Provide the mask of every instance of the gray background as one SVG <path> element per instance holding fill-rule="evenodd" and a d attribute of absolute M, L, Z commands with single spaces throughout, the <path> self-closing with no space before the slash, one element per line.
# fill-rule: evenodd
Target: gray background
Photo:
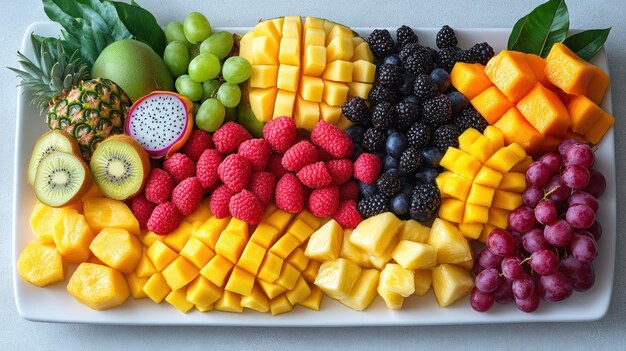
<path fill-rule="evenodd" d="M 164 328 L 51 324 L 27 322 L 18 316 L 14 301 L 11 273 L 13 263 L 11 259 L 12 171 L 0 186 L 0 232 L 3 242 L 0 246 L 0 350 L 30 349 L 105 350 L 130 349 L 160 350 L 172 347 L 190 349 L 343 349 L 476 349 L 509 348 L 530 350 L 539 349 L 626 349 L 626 316 L 624 242 L 618 234 L 615 282 L 610 310 L 602 321 L 589 323 L 573 323 L 420 327 L 287 329 L 263 328 L 223 328 L 189 327 Z M 292 14 L 326 17 L 351 26 L 394 27 L 404 24 L 416 27 L 439 27 L 445 23 L 455 27 L 510 27 L 520 17 L 542 1 L 497 0 L 387 1 L 360 0 L 356 6 L 350 1 L 327 0 L 286 1 L 282 4 L 263 1 L 243 1 L 239 5 L 232 1 L 204 0 L 153 1 L 139 0 L 141 4 L 152 12 L 163 26 L 172 20 L 181 21 L 188 11 L 202 11 L 214 26 L 250 26 L 260 19 Z M 3 67 L 16 65 L 15 51 L 19 48 L 22 35 L 29 23 L 47 19 L 39 0 L 0 0 L 0 93 L 1 119 L 6 122 L 0 129 L 0 165 L 6 170 L 12 168 L 14 152 L 15 110 L 15 86 L 17 82 L 12 72 Z M 606 46 L 610 64 L 616 127 L 616 147 L 618 156 L 624 148 L 625 126 L 623 119 L 626 108 L 622 102 L 625 97 L 626 28 L 624 3 L 619 0 L 567 0 L 572 28 L 596 28 L 613 27 Z M 626 170 L 623 156 L 617 158 L 618 215 L 617 228 L 626 227 L 622 212 L 625 190 L 620 175 Z"/>

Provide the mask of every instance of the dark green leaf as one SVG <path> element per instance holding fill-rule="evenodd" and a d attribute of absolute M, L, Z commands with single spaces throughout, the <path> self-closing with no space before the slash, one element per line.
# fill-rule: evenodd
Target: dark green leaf
<path fill-rule="evenodd" d="M 580 57 L 585 60 L 589 60 L 602 48 L 608 37 L 611 28 L 602 29 L 586 30 L 568 37 L 563 42 L 565 45 Z"/>
<path fill-rule="evenodd" d="M 132 0 L 131 0 L 130 4 L 134 6 L 141 7 L 136 1 Z"/>
<path fill-rule="evenodd" d="M 563 41 L 566 37 L 569 30 L 569 17 L 567 7 L 564 0 L 551 0 L 539 6 L 529 13 L 526 18 L 519 31 L 519 35 L 517 39 L 510 49 L 528 53 L 536 54 L 543 57 L 547 55 L 554 43 Z"/>
<path fill-rule="evenodd" d="M 510 35 L 508 40 L 507 47 L 508 50 L 512 50 L 515 45 L 519 39 L 522 27 L 524 26 L 527 20 L 527 16 L 524 16 L 517 21 L 513 27 Z"/>
<path fill-rule="evenodd" d="M 162 57 L 165 46 L 165 34 L 157 22 L 155 17 L 148 11 L 140 7 L 136 4 L 129 4 L 121 2 L 111 1 L 111 2 L 115 7 L 120 20 L 135 38 L 136 39 L 146 43 L 158 54 Z"/>

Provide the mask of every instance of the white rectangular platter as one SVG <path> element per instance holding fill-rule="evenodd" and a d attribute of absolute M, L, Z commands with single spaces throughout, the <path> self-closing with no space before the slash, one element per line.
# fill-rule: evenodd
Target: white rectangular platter
<path fill-rule="evenodd" d="M 601 171 L 607 178 L 606 192 L 600 200 L 599 220 L 605 231 L 599 243 L 599 256 L 594 262 L 596 277 L 595 286 L 587 292 L 575 294 L 563 303 L 551 304 L 543 302 L 536 313 L 528 314 L 518 311 L 513 302 L 506 305 L 496 305 L 487 313 L 478 313 L 472 310 L 466 297 L 449 308 L 441 308 L 437 304 L 431 291 L 424 297 L 408 297 L 401 311 L 389 311 L 379 296 L 365 312 L 354 311 L 327 297 L 322 302 L 322 309 L 318 312 L 296 306 L 293 312 L 277 316 L 247 310 L 240 314 L 213 311 L 206 313 L 195 311 L 184 315 L 165 302 L 157 305 L 147 299 L 135 300 L 131 298 L 123 305 L 112 310 L 99 312 L 82 305 L 66 292 L 67 280 L 45 288 L 36 287 L 20 278 L 15 265 L 20 252 L 34 238 L 28 222 L 35 200 L 34 194 L 26 179 L 27 164 L 35 141 L 47 128 L 37 109 L 29 104 L 29 97 L 18 87 L 14 171 L 14 188 L 12 244 L 14 265 L 13 278 L 15 298 L 19 314 L 26 319 L 35 321 L 81 323 L 141 325 L 177 325 L 295 327 L 300 326 L 367 326 L 473 324 L 517 322 L 586 321 L 601 319 L 608 310 L 612 291 L 615 259 L 616 227 L 616 196 L 614 134 L 611 128 L 597 149 L 595 168 Z M 467 48 L 477 42 L 488 41 L 498 51 L 505 48 L 509 29 L 456 29 L 460 47 Z M 32 58 L 29 36 L 31 32 L 46 36 L 59 36 L 59 26 L 51 22 L 36 22 L 27 28 L 20 51 Z M 416 30 L 422 44 L 434 46 L 434 39 L 437 29 L 422 28 Z M 593 63 L 608 73 L 606 53 L 602 50 L 593 58 Z M 602 107 L 612 114 L 611 92 L 609 88 Z M 221 28 L 236 33 L 244 33 L 250 28 Z M 366 37 L 373 28 L 354 29 Z M 395 29 L 389 28 L 391 33 L 395 33 Z M 73 272 L 67 271 L 66 278 Z"/>

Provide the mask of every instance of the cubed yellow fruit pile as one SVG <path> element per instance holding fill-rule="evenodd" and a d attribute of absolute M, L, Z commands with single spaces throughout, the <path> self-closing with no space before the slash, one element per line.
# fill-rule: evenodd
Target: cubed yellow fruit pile
<path fill-rule="evenodd" d="M 400 309 L 407 297 L 414 295 L 421 296 L 427 293 L 432 284 L 438 303 L 442 306 L 448 306 L 467 294 L 473 285 L 473 277 L 466 271 L 474 265 L 472 255 L 468 242 L 454 226 L 438 218 L 430 229 L 413 220 L 401 221 L 389 211 L 365 220 L 353 230 L 343 230 L 333 219 L 326 223 L 310 237 L 304 254 L 313 261 L 320 262 L 320 267 L 314 283 L 328 296 L 355 310 L 361 311 L 367 309 L 379 294 L 389 309 Z"/>
<path fill-rule="evenodd" d="M 449 147 L 439 164 L 448 170 L 439 175 L 436 179 L 442 198 L 439 214 L 440 218 L 456 224 L 465 237 L 484 241 L 493 228 L 506 229 L 509 213 L 522 204 L 521 193 L 526 189 L 525 170 L 532 161 L 519 144 L 515 143 L 505 146 L 503 132 L 492 126 L 488 126 L 482 134 L 474 129 L 468 129 L 459 138 L 459 148 Z"/>
<path fill-rule="evenodd" d="M 345 26 L 323 19 L 308 17 L 303 22 L 301 16 L 288 16 L 260 22 L 249 32 L 243 36 L 240 42 L 240 55 L 252 63 L 252 72 L 249 81 L 249 99 L 251 110 L 259 121 L 265 122 L 281 116 L 292 116 L 298 128 L 311 130 L 320 119 L 332 124 L 338 124 L 345 127 L 349 122 L 341 113 L 341 106 L 349 96 L 357 96 L 367 99 L 374 80 L 376 67 L 372 62 L 373 57 L 368 45 L 363 39 Z"/>

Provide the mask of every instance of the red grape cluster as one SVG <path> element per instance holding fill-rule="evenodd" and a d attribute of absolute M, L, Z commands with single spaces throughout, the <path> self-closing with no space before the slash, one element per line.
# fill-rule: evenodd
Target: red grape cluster
<path fill-rule="evenodd" d="M 596 241 L 601 238 L 602 228 L 595 218 L 599 205 L 597 199 L 602 195 L 606 187 L 606 180 L 601 173 L 591 168 L 595 160 L 593 149 L 573 139 L 563 141 L 556 152 L 547 153 L 529 166 L 526 172 L 527 188 L 522 194 L 523 205 L 511 212 L 508 218 L 509 231 L 495 229 L 488 236 L 485 249 L 481 251 L 474 267 L 475 285 L 470 294 L 470 303 L 473 309 L 480 312 L 488 311 L 495 302 L 504 303 L 514 300 L 519 310 L 530 313 L 537 309 L 541 299 L 548 302 L 557 302 L 569 298 L 574 291 L 586 291 L 594 285 L 595 277 L 592 262 L 597 254 Z"/>

